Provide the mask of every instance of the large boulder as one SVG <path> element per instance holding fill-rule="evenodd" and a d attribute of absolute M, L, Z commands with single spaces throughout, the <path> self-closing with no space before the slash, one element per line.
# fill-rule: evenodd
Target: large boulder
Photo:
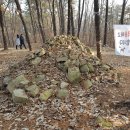
<path fill-rule="evenodd" d="M 71 83 L 75 83 L 79 81 L 80 81 L 81 75 L 80 71 L 78 67 L 70 67 L 72 68 L 68 68 L 68 74 L 67 75 L 68 79 Z"/>
<path fill-rule="evenodd" d="M 14 93 L 13 92 L 17 87 L 19 87 L 20 84 L 27 85 L 29 82 L 28 78 L 27 80 L 26 77 L 23 75 L 21 75 L 19 76 L 14 79 L 10 81 L 7 87 L 7 89 L 10 93 Z"/>
<path fill-rule="evenodd" d="M 28 101 L 28 97 L 23 89 L 15 89 L 12 94 L 13 101 L 16 103 L 24 103 Z"/>

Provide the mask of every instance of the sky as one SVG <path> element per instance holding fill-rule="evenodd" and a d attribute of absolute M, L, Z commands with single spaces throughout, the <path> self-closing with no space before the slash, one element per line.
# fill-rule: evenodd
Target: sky
<path fill-rule="evenodd" d="M 117 4 L 122 5 L 123 1 L 124 0 L 115 0 L 115 4 L 116 2 Z M 110 3 L 114 0 L 109 0 L 109 4 Z M 130 0 L 128 0 L 128 3 L 126 4 L 130 4 Z"/>

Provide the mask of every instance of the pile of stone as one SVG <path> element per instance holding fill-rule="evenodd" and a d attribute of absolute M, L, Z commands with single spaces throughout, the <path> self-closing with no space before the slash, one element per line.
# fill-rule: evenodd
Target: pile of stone
<path fill-rule="evenodd" d="M 7 92 L 9 92 L 12 98 L 9 97 L 7 101 L 2 101 L 3 103 L 0 109 L 0 113 L 7 113 L 4 111 L 10 111 L 10 114 L 3 114 L 3 120 L 20 120 L 19 123 L 15 122 L 16 126 L 15 129 L 19 128 L 22 123 L 22 120 L 32 122 L 32 120 L 35 121 L 34 126 L 29 129 L 40 129 L 42 124 L 42 129 L 47 129 L 51 130 L 58 129 L 64 129 L 57 125 L 57 121 L 67 121 L 68 127 L 67 125 L 66 129 L 81 129 L 80 125 L 81 121 L 85 127 L 89 129 L 94 124 L 90 123 L 88 117 L 92 118 L 96 116 L 101 115 L 99 107 L 99 104 L 96 103 L 97 97 L 100 93 L 104 93 L 104 88 L 109 87 L 114 87 L 118 85 L 118 76 L 115 70 L 110 65 L 104 64 L 99 60 L 96 56 L 92 55 L 92 51 L 75 37 L 62 35 L 64 36 L 58 36 L 51 39 L 46 42 L 47 49 L 42 48 L 31 53 L 27 55 L 25 59 L 17 64 L 11 65 L 9 69 L 3 77 L 2 84 L 2 89 L 6 89 Z M 22 111 L 26 111 L 21 114 L 20 116 L 19 113 L 20 112 L 15 110 L 13 105 L 18 103 L 19 104 L 25 103 L 24 107 L 22 107 Z M 14 129 L 13 126 L 10 126 L 11 129 Z M 20 119 L 17 119 L 18 115 L 19 115 Z M 111 92 L 114 93 L 116 94 L 116 91 Z M 86 120 L 88 121 L 86 124 Z"/>
<path fill-rule="evenodd" d="M 110 66 L 102 63 L 97 57 L 93 56 L 91 50 L 82 43 L 81 44 L 80 40 L 75 37 L 69 36 L 68 37 L 63 35 L 64 36 L 58 36 L 46 42 L 47 46 L 47 49 L 36 50 L 36 51 L 28 55 L 24 61 L 22 61 L 18 64 L 11 66 L 10 65 L 10 69 L 8 73 L 3 80 L 3 86 L 6 87 L 7 85 L 7 90 L 11 93 L 13 101 L 17 103 L 21 103 L 29 101 L 29 97 L 39 97 L 40 101 L 45 101 L 52 97 L 54 98 L 56 96 L 63 99 L 69 96 L 71 89 L 69 86 L 74 87 L 76 83 L 77 84 L 80 85 L 82 89 L 86 90 L 86 92 L 95 86 L 97 86 L 101 83 L 106 82 L 117 83 L 117 74 L 116 74 L 114 69 Z"/>

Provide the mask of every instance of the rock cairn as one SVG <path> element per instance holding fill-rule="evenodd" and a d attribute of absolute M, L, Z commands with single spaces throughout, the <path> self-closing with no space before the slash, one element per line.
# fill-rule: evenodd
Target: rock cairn
<path fill-rule="evenodd" d="M 37 50 L 31 54 L 27 55 L 25 59 L 17 64 L 10 66 L 9 70 L 5 75 L 2 82 L 2 89 L 6 89 L 11 95 L 13 103 L 18 103 L 33 104 L 30 106 L 35 108 L 35 105 L 38 103 L 44 104 L 44 108 L 42 108 L 44 112 L 44 117 L 47 125 L 48 120 L 61 120 L 67 117 L 70 126 L 73 127 L 77 124 L 77 117 L 76 119 L 77 114 L 86 113 L 90 115 L 98 115 L 97 109 L 94 103 L 95 97 L 94 99 L 94 94 L 100 91 L 97 89 L 104 87 L 114 86 L 118 84 L 118 75 L 111 65 L 103 64 L 96 56 L 92 55 L 92 52 L 89 47 L 85 46 L 80 40 L 75 37 L 70 36 L 66 36 L 58 36 L 51 39 L 46 42 L 46 47 L 47 45 L 46 51 L 44 48 Z M 37 109 L 41 112 L 41 108 Z M 50 114 L 49 116 L 46 114 Z"/>

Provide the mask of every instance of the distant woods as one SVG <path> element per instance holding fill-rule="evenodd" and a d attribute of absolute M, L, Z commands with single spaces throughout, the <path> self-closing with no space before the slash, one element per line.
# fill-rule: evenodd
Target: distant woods
<path fill-rule="evenodd" d="M 16 34 L 24 34 L 28 45 L 29 50 L 32 50 L 32 43 L 38 44 L 44 46 L 45 41 L 50 38 L 57 35 L 70 35 L 78 37 L 87 45 L 92 46 L 97 46 L 100 53 L 100 47 L 102 45 L 114 47 L 113 28 L 113 24 L 130 24 L 130 19 L 129 10 L 130 6 L 127 4 L 128 0 L 122 0 L 122 5 L 116 5 L 117 0 L 113 0 L 110 5 L 108 0 L 94 0 L 92 1 L 86 0 L 33 0 L 1 0 L 0 3 L 0 46 L 4 47 L 5 51 L 9 47 L 14 47 Z"/>

